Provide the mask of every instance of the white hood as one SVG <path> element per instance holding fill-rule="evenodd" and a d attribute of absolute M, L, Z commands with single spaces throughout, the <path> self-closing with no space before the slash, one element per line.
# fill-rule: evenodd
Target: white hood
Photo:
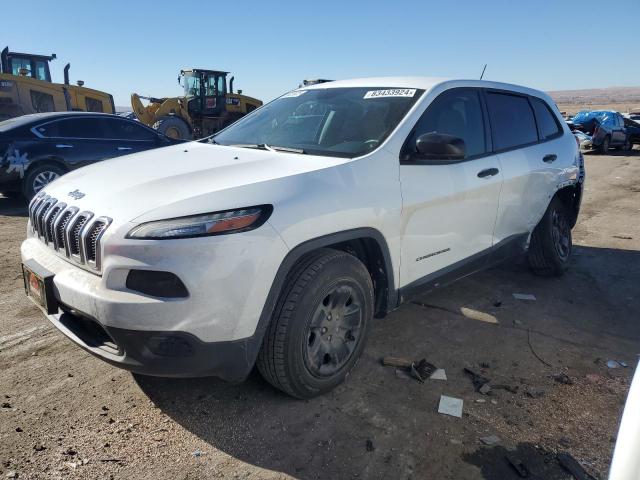
<path fill-rule="evenodd" d="M 97 215 L 110 216 L 119 222 L 149 220 L 156 216 L 152 212 L 158 211 L 158 218 L 186 215 L 273 202 L 271 198 L 254 198 L 259 184 L 269 180 L 280 179 L 345 163 L 350 159 L 313 156 L 214 145 L 195 142 L 157 149 L 100 162 L 77 170 L 65 175 L 46 187 L 46 193 L 61 201 L 93 212 Z M 85 195 L 76 201 L 68 194 L 77 190 Z M 274 192 L 273 187 L 265 191 Z M 138 218 L 147 213 L 144 219 Z"/>

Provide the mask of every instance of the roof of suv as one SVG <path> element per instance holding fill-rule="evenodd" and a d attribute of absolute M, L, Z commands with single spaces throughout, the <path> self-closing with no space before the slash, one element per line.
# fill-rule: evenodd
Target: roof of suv
<path fill-rule="evenodd" d="M 517 85 L 505 83 L 482 80 L 456 79 L 437 77 L 375 77 L 340 80 L 303 87 L 303 89 L 317 89 L 351 87 L 366 87 L 409 88 L 421 89 L 428 91 L 437 86 L 444 85 L 455 87 L 464 87 L 462 86 L 475 87 L 490 88 L 514 91 L 537 96 L 543 96 L 550 100 L 546 93 L 533 89 Z"/>

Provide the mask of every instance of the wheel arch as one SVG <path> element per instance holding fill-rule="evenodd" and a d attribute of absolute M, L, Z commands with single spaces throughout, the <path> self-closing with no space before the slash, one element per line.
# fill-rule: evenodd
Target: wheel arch
<path fill-rule="evenodd" d="M 566 206 L 570 214 L 570 225 L 572 229 L 576 225 L 581 203 L 583 189 L 581 183 L 577 183 L 565 186 L 557 190 L 550 202 L 557 198 L 561 199 Z"/>
<path fill-rule="evenodd" d="M 42 157 L 30 161 L 25 170 L 25 174 L 34 169 L 46 165 L 54 165 L 60 168 L 66 172 L 67 174 L 70 170 L 69 166 L 61 159 L 57 157 Z"/>

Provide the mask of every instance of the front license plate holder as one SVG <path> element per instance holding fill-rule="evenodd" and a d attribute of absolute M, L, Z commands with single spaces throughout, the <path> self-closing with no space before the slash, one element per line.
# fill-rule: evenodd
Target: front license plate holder
<path fill-rule="evenodd" d="M 31 259 L 26 261 L 22 264 L 23 278 L 26 295 L 40 308 L 47 314 L 56 314 L 58 311 L 58 303 L 54 293 L 54 283 L 53 285 L 54 274 L 39 264 L 35 260 Z"/>

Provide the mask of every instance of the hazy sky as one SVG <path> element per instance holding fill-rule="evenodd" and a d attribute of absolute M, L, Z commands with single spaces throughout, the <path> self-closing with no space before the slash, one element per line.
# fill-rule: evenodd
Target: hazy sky
<path fill-rule="evenodd" d="M 333 0 L 267 2 L 201 1 L 29 1 L 3 3 L 1 42 L 16 51 L 59 55 L 51 65 L 53 80 L 61 83 L 64 64 L 71 62 L 71 80 L 84 79 L 85 85 L 112 93 L 117 105 L 128 105 L 130 92 L 156 96 L 178 95 L 181 91 L 176 79 L 180 68 L 194 67 L 227 70 L 235 75 L 235 85 L 246 93 L 266 101 L 297 86 L 303 78 L 321 77 L 334 79 L 386 75 L 415 75 L 478 78 L 485 63 L 489 64 L 484 78 L 521 84 L 545 90 L 626 86 L 640 86 L 640 34 L 638 27 L 640 0 L 592 1 L 537 0 L 427 1 L 394 2 Z"/>

